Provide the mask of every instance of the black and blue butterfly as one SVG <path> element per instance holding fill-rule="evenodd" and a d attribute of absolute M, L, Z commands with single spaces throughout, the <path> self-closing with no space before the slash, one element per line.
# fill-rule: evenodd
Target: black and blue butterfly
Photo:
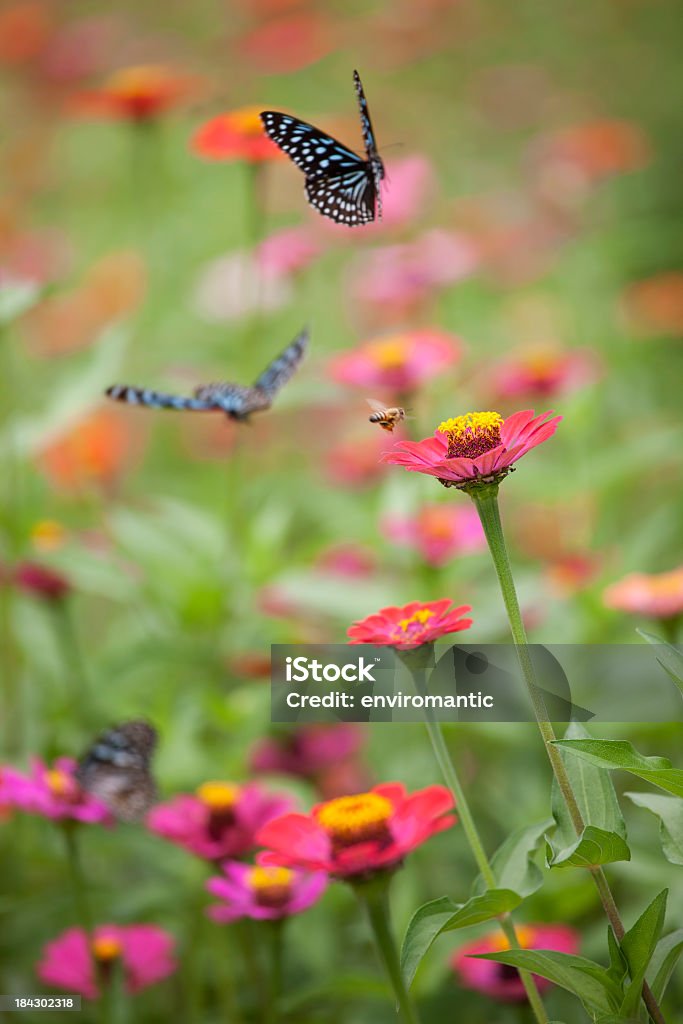
<path fill-rule="evenodd" d="M 131 822 L 140 821 L 156 800 L 157 790 L 151 771 L 151 761 L 158 739 L 156 730 L 148 723 L 143 721 L 127 721 L 114 726 L 98 737 L 79 762 L 75 774 L 76 780 L 82 788 L 103 801 L 120 820 Z"/>
<path fill-rule="evenodd" d="M 203 412 L 221 411 L 231 419 L 238 421 L 246 421 L 252 413 L 269 410 L 277 393 L 296 371 L 308 347 L 309 334 L 305 329 L 279 356 L 272 361 L 251 386 L 244 386 L 229 382 L 210 383 L 197 388 L 191 397 L 179 396 L 167 393 L 124 385 L 113 385 L 106 390 L 107 396 L 117 401 L 154 408 Z"/>
<path fill-rule="evenodd" d="M 310 204 L 321 213 L 338 223 L 354 227 L 382 218 L 381 183 L 385 175 L 384 165 L 379 155 L 366 99 L 358 72 L 353 71 L 359 106 L 361 123 L 366 155 L 365 160 L 350 149 L 312 125 L 282 112 L 265 111 L 260 114 L 266 133 L 278 146 L 305 174 L 305 191 Z"/>

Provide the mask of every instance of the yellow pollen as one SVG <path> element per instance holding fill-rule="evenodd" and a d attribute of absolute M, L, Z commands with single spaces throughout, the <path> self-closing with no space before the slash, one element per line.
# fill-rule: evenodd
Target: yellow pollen
<path fill-rule="evenodd" d="M 341 846 L 349 846 L 360 842 L 388 837 L 387 823 L 392 815 L 393 807 L 389 800 L 377 793 L 368 792 L 355 795 L 337 798 L 322 805 L 316 814 L 320 826 L 325 830 L 335 843 Z"/>
<path fill-rule="evenodd" d="M 419 609 L 410 617 L 399 621 L 399 626 L 402 631 L 406 632 L 411 624 L 416 623 L 423 625 L 435 614 L 431 609 Z"/>
<path fill-rule="evenodd" d="M 446 435 L 448 439 L 448 457 L 476 458 L 501 444 L 500 430 L 504 422 L 503 418 L 495 411 L 469 413 L 443 421 L 438 428 L 439 432 Z"/>
<path fill-rule="evenodd" d="M 67 796 L 73 789 L 73 781 L 67 773 L 57 769 L 45 771 L 45 779 L 51 792 L 57 796 Z"/>
<path fill-rule="evenodd" d="M 36 523 L 31 531 L 31 540 L 35 548 L 40 551 L 51 551 L 59 549 L 64 544 L 66 537 L 66 529 L 62 524 L 54 520 L 45 519 Z"/>
<path fill-rule="evenodd" d="M 281 888 L 290 887 L 293 877 L 293 872 L 287 868 L 274 866 L 271 867 L 255 866 L 249 874 L 249 883 L 252 889 L 257 891 L 262 890 L 269 890 L 274 887 Z"/>
<path fill-rule="evenodd" d="M 407 354 L 407 348 L 405 336 L 399 334 L 372 343 L 369 349 L 369 353 L 374 363 L 378 366 L 384 369 L 390 369 L 403 366 L 406 360 Z"/>
<path fill-rule="evenodd" d="M 219 811 L 227 810 L 233 807 L 240 794 L 240 787 L 231 783 L 219 781 L 207 781 L 199 786 L 196 791 L 196 795 L 200 801 L 212 810 Z"/>
<path fill-rule="evenodd" d="M 535 929 L 527 926 L 516 926 L 515 930 L 520 947 L 525 949 L 532 947 L 535 939 Z M 510 943 L 504 935 L 498 934 L 491 939 L 491 946 L 494 951 L 504 951 L 510 949 Z"/>
<path fill-rule="evenodd" d="M 260 112 L 261 108 L 257 106 L 246 106 L 230 112 L 225 115 L 225 120 L 227 124 L 237 132 L 252 136 L 259 136 L 263 134 L 263 125 L 260 119 Z"/>
<path fill-rule="evenodd" d="M 101 962 L 107 962 L 115 959 L 121 955 L 123 951 L 121 942 L 116 938 L 112 936 L 101 936 L 95 938 L 92 943 L 92 951 L 97 960 Z"/>

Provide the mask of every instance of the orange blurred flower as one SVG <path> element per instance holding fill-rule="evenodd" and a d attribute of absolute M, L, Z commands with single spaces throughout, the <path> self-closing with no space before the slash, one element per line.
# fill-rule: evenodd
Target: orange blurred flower
<path fill-rule="evenodd" d="M 241 160 L 253 163 L 284 159 L 284 155 L 278 148 L 265 134 L 259 115 L 263 108 L 259 106 L 247 106 L 215 116 L 200 126 L 192 137 L 190 145 L 195 154 L 205 159 L 218 161 Z"/>
<path fill-rule="evenodd" d="M 70 108 L 74 113 L 100 118 L 141 122 L 151 121 L 182 103 L 197 92 L 199 83 L 196 77 L 176 72 L 162 65 L 139 65 L 121 69 L 107 78 L 100 89 L 79 92 L 72 97 Z"/>
<path fill-rule="evenodd" d="M 56 489 L 67 492 L 77 492 L 93 486 L 109 486 L 115 483 L 129 466 L 134 454 L 139 454 L 142 448 L 139 426 L 133 424 L 132 418 L 116 408 L 103 407 L 91 411 L 59 437 L 43 448 L 38 457 L 38 467 Z"/>
<path fill-rule="evenodd" d="M 638 333 L 677 336 L 683 334 L 683 271 L 667 271 L 634 283 L 629 286 L 624 297 L 624 306 L 628 320 Z"/>
<path fill-rule="evenodd" d="M 41 54 L 47 43 L 52 30 L 52 20 L 45 5 L 32 0 L 15 4 L 0 11 L 0 64 L 19 65 L 29 62 Z"/>
<path fill-rule="evenodd" d="M 603 596 L 603 601 L 606 607 L 636 615 L 660 619 L 675 618 L 683 613 L 683 565 L 670 571 L 657 574 L 631 573 L 605 589 Z"/>
<path fill-rule="evenodd" d="M 636 124 L 622 120 L 597 119 L 572 126 L 558 132 L 549 140 L 547 154 L 551 160 L 576 165 L 588 179 L 599 179 L 616 173 L 636 170 L 647 164 L 651 155 L 650 145 L 642 129 Z"/>

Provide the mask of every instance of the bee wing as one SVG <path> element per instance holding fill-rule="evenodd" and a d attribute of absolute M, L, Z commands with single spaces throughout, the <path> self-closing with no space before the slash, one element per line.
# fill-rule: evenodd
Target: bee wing
<path fill-rule="evenodd" d="M 374 413 L 384 413 L 387 407 L 386 403 L 382 403 L 374 399 L 366 398 L 367 403 Z"/>

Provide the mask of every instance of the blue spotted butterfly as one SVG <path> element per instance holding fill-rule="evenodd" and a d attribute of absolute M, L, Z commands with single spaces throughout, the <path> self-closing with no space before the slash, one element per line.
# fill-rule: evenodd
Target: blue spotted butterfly
<path fill-rule="evenodd" d="M 384 165 L 378 153 L 367 103 L 358 72 L 353 71 L 359 106 L 361 123 L 366 155 L 365 160 L 336 140 L 310 124 L 283 113 L 265 110 L 260 115 L 266 133 L 278 146 L 305 174 L 305 191 L 310 204 L 323 214 L 338 223 L 354 227 L 382 218 L 381 182 L 385 175 Z"/>
<path fill-rule="evenodd" d="M 261 374 L 252 386 L 244 386 L 229 382 L 212 383 L 198 387 L 192 397 L 177 396 L 144 388 L 116 385 L 109 387 L 106 391 L 107 396 L 118 401 L 155 408 L 162 408 L 203 412 L 222 411 L 231 419 L 238 421 L 246 421 L 252 413 L 269 409 L 276 394 L 295 372 L 304 356 L 308 346 L 309 334 L 305 329 Z"/>
<path fill-rule="evenodd" d="M 155 801 L 157 793 L 151 770 L 151 761 L 158 739 L 156 731 L 149 723 L 142 721 L 129 721 L 118 724 L 100 735 L 80 761 L 75 772 L 76 781 L 86 790 L 103 801 L 120 820 L 131 822 L 140 821 Z"/>

